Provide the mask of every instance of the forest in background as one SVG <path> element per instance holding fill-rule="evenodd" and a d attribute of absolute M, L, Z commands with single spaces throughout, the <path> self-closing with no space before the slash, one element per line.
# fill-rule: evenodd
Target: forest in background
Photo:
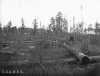
<path fill-rule="evenodd" d="M 68 39 L 69 36 L 73 36 L 75 40 L 81 41 L 87 38 L 90 40 L 91 40 L 92 43 L 97 43 L 95 44 L 100 43 L 95 41 L 98 41 L 100 33 L 100 25 L 97 21 L 94 25 L 95 25 L 95 28 L 92 28 L 91 24 L 87 26 L 89 27 L 87 28 L 88 29 L 84 28 L 84 23 L 82 22 L 77 24 L 73 24 L 73 27 L 70 28 L 70 32 L 68 32 L 68 27 L 70 26 L 66 18 L 62 16 L 64 15 L 60 12 L 58 12 L 56 16 L 51 18 L 49 24 L 48 26 L 47 24 L 47 28 L 43 27 L 38 28 L 38 27 L 43 25 L 39 24 L 37 19 L 34 19 L 32 23 L 33 28 L 29 28 L 25 26 L 24 20 L 22 17 L 21 22 L 22 25 L 19 27 L 12 25 L 12 22 L 10 21 L 9 20 L 8 24 L 4 25 L 3 26 L 1 22 L 0 25 L 0 42 L 16 41 L 22 41 L 26 40 L 31 41 L 29 40 L 34 40 L 34 38 L 38 38 L 36 39 L 41 38 L 48 39 L 54 37 L 52 38 L 57 37 L 63 38 L 67 39 L 66 38 Z M 90 31 L 94 32 L 94 34 L 89 33 L 87 32 L 92 32 Z"/>

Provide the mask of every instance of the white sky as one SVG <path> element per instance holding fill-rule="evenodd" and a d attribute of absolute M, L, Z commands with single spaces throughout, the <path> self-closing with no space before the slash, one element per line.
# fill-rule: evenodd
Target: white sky
<path fill-rule="evenodd" d="M 61 11 L 64 15 L 69 21 L 71 20 L 74 15 L 77 23 L 78 19 L 80 21 L 83 16 L 83 20 L 87 23 L 93 22 L 92 23 L 97 20 L 98 21 L 100 22 L 100 9 L 99 11 L 100 7 L 100 1 L 98 0 L 0 0 L 0 17 L 1 21 L 4 25 L 7 24 L 7 23 L 10 19 L 14 25 L 20 26 L 21 24 L 21 18 L 23 17 L 25 21 L 26 26 L 27 26 L 31 27 L 32 25 L 32 20 L 35 18 L 37 18 L 39 22 L 40 21 L 46 26 L 49 22 L 50 17 L 54 16 L 58 13 L 57 12 Z M 83 5 L 83 14 L 82 11 L 80 11 L 80 7 L 82 3 Z"/>

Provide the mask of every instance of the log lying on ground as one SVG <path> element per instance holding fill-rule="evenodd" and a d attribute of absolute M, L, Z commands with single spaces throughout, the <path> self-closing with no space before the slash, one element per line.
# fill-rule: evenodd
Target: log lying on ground
<path fill-rule="evenodd" d="M 77 61 L 79 61 L 79 63 L 84 64 L 88 64 L 90 62 L 90 58 L 79 50 L 79 49 L 74 48 L 69 45 L 68 46 L 65 42 L 62 46 L 63 48 L 67 49 L 72 56 L 74 56 Z"/>
<path fill-rule="evenodd" d="M 100 56 L 90 56 L 89 59 L 90 59 L 90 63 L 100 63 Z"/>

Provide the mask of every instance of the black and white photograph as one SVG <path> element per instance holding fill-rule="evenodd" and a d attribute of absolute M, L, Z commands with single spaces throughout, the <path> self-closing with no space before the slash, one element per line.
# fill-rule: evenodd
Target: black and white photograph
<path fill-rule="evenodd" d="M 100 76 L 100 0 L 0 0 L 0 76 Z"/>

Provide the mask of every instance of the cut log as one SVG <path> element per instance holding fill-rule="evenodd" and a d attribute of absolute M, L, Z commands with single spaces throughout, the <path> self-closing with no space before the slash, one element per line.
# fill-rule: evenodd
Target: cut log
<path fill-rule="evenodd" d="M 86 64 L 90 62 L 90 58 L 86 55 L 80 51 L 80 50 L 70 46 L 65 43 L 61 46 L 66 49 L 67 49 L 69 53 L 75 57 L 78 62 L 79 60 L 79 63 L 84 64 Z"/>

